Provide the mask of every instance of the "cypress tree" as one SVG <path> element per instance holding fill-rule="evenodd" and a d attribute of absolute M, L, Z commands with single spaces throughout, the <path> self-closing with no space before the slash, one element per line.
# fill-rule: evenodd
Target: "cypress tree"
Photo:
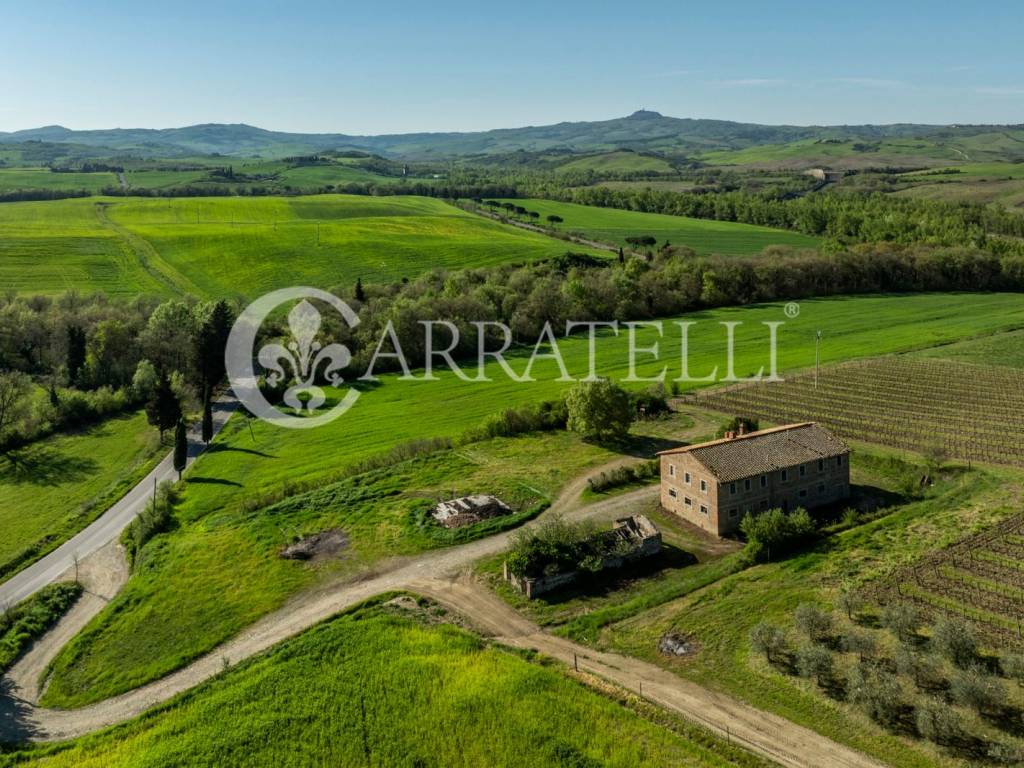
<path fill-rule="evenodd" d="M 213 436 L 213 426 L 211 400 L 208 386 L 204 394 L 202 424 L 202 439 L 204 443 L 208 445 Z"/>
<path fill-rule="evenodd" d="M 175 430 L 175 440 L 173 456 L 173 465 L 178 474 L 179 482 L 187 463 L 187 451 L 188 447 L 186 427 L 183 419 L 179 418 Z"/>

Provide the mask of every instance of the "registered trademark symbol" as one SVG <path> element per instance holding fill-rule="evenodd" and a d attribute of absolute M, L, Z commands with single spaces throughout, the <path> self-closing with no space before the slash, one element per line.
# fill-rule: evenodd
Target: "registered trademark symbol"
<path fill-rule="evenodd" d="M 784 312 L 787 317 L 791 319 L 794 319 L 799 316 L 800 312 L 800 305 L 795 302 L 790 302 L 785 305 Z"/>

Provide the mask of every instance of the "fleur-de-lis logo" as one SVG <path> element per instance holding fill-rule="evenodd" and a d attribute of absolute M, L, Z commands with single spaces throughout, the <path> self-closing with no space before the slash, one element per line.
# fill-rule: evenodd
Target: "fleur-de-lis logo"
<path fill-rule="evenodd" d="M 232 328 L 225 351 L 225 364 L 231 388 L 241 404 L 254 416 L 280 427 L 296 429 L 308 429 L 327 424 L 339 417 L 355 404 L 361 394 L 356 388 L 340 389 L 337 401 L 328 408 L 319 409 L 326 402 L 326 394 L 317 381 L 337 386 L 344 381 L 339 371 L 351 362 L 351 354 L 343 344 L 323 344 L 317 337 L 322 325 L 320 312 L 309 300 L 315 300 L 336 311 L 351 329 L 359 324 L 359 317 L 343 300 L 328 292 L 312 287 L 298 286 L 275 290 L 256 299 L 241 312 Z M 278 307 L 296 302 L 288 316 L 291 341 L 265 345 L 257 350 L 256 338 L 264 322 Z M 262 374 L 270 386 L 289 385 L 283 395 L 284 404 L 294 410 L 289 412 L 276 406 L 267 399 L 260 387 Z"/>
<path fill-rule="evenodd" d="M 324 346 L 316 339 L 322 320 L 320 313 L 309 301 L 303 299 L 288 314 L 288 323 L 293 339 L 285 346 L 275 343 L 265 345 L 258 351 L 258 361 L 268 372 L 267 383 L 274 388 L 286 380 L 292 384 L 284 391 L 283 400 L 286 405 L 298 411 L 315 411 L 325 402 L 326 397 L 322 388 L 316 385 L 317 372 L 323 364 L 323 377 L 336 387 L 344 380 L 338 371 L 351 363 L 351 354 L 345 345 L 334 343 Z M 287 376 L 282 362 L 291 368 L 291 376 Z"/>

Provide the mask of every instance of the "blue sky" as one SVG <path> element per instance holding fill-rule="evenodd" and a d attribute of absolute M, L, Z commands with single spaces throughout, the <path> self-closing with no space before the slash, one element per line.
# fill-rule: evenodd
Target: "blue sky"
<path fill-rule="evenodd" d="M 58 123 L 72 128 L 169 127 L 205 122 L 244 122 L 278 130 L 366 133 L 483 129 L 618 117 L 643 107 L 678 117 L 706 117 L 766 123 L 1024 122 L 1024 5 L 1018 1 L 959 4 L 864 0 L 856 3 L 730 2 L 450 2 L 189 2 L 0 2 L 0 131 Z"/>

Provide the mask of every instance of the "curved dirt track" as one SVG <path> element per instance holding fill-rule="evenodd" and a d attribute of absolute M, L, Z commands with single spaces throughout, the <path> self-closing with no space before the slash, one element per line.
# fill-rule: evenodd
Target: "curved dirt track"
<path fill-rule="evenodd" d="M 110 699 L 76 710 L 54 710 L 37 707 L 39 675 L 53 657 L 122 586 L 128 575 L 119 546 L 113 541 L 80 565 L 87 593 L 64 619 L 29 651 L 0 683 L 0 742 L 57 741 L 76 737 L 131 719 L 216 675 L 227 667 L 261 652 L 381 592 L 404 590 L 428 596 L 462 615 L 483 632 L 512 647 L 532 648 L 633 691 L 641 691 L 644 697 L 781 764 L 798 768 L 879 768 L 881 763 L 791 722 L 685 680 L 654 665 L 630 657 L 600 652 L 545 633 L 465 574 L 475 560 L 504 551 L 514 531 L 393 563 L 386 570 L 346 584 L 328 584 L 302 595 L 268 615 L 213 652 L 159 680 Z M 610 519 L 634 512 L 637 506 L 657 498 L 656 487 L 643 488 L 582 507 L 579 496 L 593 473 L 637 459 L 619 459 L 571 481 L 544 515 L 561 514 L 570 519 Z M 685 435 L 702 434 L 708 424 L 698 421 Z"/>

